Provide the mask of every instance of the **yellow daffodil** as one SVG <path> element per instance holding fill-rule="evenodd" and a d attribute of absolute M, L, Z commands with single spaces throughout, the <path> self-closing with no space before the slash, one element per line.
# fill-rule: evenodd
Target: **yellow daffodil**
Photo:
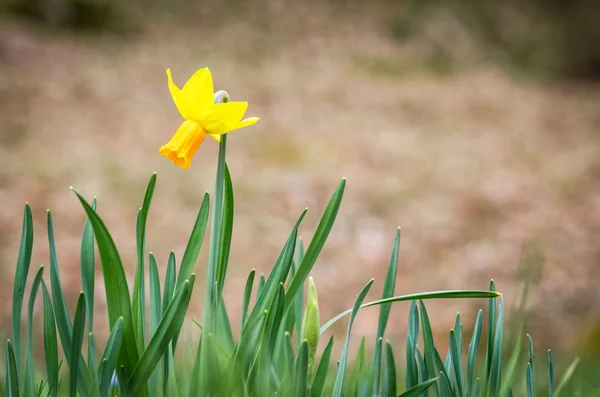
<path fill-rule="evenodd" d="M 184 121 L 169 142 L 160 148 L 159 152 L 172 161 L 177 166 L 184 168 L 190 168 L 192 157 L 207 135 L 220 142 L 220 136 L 227 133 L 256 123 L 260 119 L 256 117 L 250 117 L 242 120 L 248 107 L 247 102 L 238 102 L 214 103 L 214 91 L 212 77 L 208 68 L 203 68 L 196 72 L 180 90 L 174 83 L 169 69 L 167 72 L 169 88 L 174 102 Z"/>

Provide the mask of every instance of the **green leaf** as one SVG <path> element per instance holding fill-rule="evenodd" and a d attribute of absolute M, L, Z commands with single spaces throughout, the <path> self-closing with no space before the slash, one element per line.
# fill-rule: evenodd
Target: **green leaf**
<path fill-rule="evenodd" d="M 20 368 L 21 336 L 21 315 L 26 283 L 31 261 L 33 242 L 33 221 L 30 207 L 28 203 L 25 204 L 20 246 L 17 261 L 13 287 L 12 308 L 12 325 L 14 349 L 17 353 L 15 356 L 17 376 Z"/>
<path fill-rule="evenodd" d="M 294 298 L 293 307 L 294 309 L 292 313 L 295 320 L 296 330 L 296 340 L 297 346 L 300 346 L 302 341 L 302 335 L 300 318 L 302 318 L 302 313 L 304 298 L 304 291 L 301 287 L 296 294 Z M 292 279 L 298 271 L 299 268 L 304 256 L 304 248 L 303 241 L 302 237 L 299 237 L 297 243 L 297 248 L 295 254 L 295 259 L 293 263 L 292 270 Z M 291 332 L 291 328 L 289 331 Z"/>
<path fill-rule="evenodd" d="M 408 326 L 408 330 L 406 342 L 406 361 L 407 365 L 406 372 L 406 387 L 410 389 L 411 388 L 419 383 L 419 374 L 417 362 L 415 358 L 415 350 L 418 339 L 419 329 L 419 316 L 416 301 L 412 301 L 409 313 Z"/>
<path fill-rule="evenodd" d="M 6 366 L 7 374 L 6 372 L 8 397 L 20 397 L 19 384 L 19 379 L 16 359 L 14 350 L 11 341 L 7 339 L 6 360 Z"/>
<path fill-rule="evenodd" d="M 176 260 L 174 251 L 171 251 L 168 261 L 165 279 L 163 295 L 162 312 L 165 313 L 173 298 L 174 293 L 175 289 L 176 277 Z"/>
<path fill-rule="evenodd" d="M 445 372 L 441 371 L 443 372 L 440 372 L 440 396 L 443 397 L 454 397 L 455 395 L 453 392 L 452 388 L 451 388 L 449 379 Z"/>
<path fill-rule="evenodd" d="M 424 303 L 420 300 L 420 313 L 424 347 L 423 355 L 425 366 L 424 372 L 430 380 L 438 371 L 446 372 L 443 364 L 438 364 L 438 370 L 436 370 L 436 350 L 434 346 L 433 335 L 428 315 Z M 438 394 L 438 390 L 436 385 L 434 385 L 434 392 L 437 397 Z M 441 359 L 437 360 L 441 362 Z"/>
<path fill-rule="evenodd" d="M 380 336 L 377 340 L 374 351 L 373 365 L 374 373 L 372 381 L 373 381 L 373 390 L 372 388 L 373 395 L 380 395 L 381 385 L 381 371 L 383 364 L 383 341 Z"/>
<path fill-rule="evenodd" d="M 144 263 L 146 244 L 146 226 L 149 209 L 156 184 L 157 174 L 153 173 L 149 181 L 144 198 L 142 206 L 138 212 L 136 227 L 136 237 L 137 263 L 134 281 L 132 304 L 132 310 L 134 330 L 136 338 L 138 354 L 141 355 L 145 348 L 146 336 L 146 320 L 145 267 Z"/>
<path fill-rule="evenodd" d="M 294 277 L 289 284 L 286 296 L 286 308 L 290 306 L 298 290 L 302 288 L 319 255 L 332 228 L 340 206 L 346 182 L 345 177 L 339 183 L 320 221 L 318 226 L 299 267 Z"/>
<path fill-rule="evenodd" d="M 522 339 L 522 335 L 519 333 L 510 358 L 506 367 L 504 376 L 502 378 L 501 383 L 500 396 L 506 396 L 511 388 L 513 381 L 518 365 L 520 358 L 520 351 Z"/>
<path fill-rule="evenodd" d="M 464 396 L 464 384 L 462 366 L 461 353 L 459 345 L 458 338 L 455 331 L 451 329 L 450 334 L 450 342 L 451 354 L 455 377 L 456 377 L 456 386 L 457 396 L 462 397 Z"/>
<path fill-rule="evenodd" d="M 195 276 L 193 273 L 189 280 L 183 283 L 178 289 L 172 301 L 163 316 L 156 330 L 147 347 L 130 377 L 128 384 L 128 389 L 132 395 L 137 395 L 146 384 L 152 373 L 176 332 L 181 328 L 189 303 Z"/>
<path fill-rule="evenodd" d="M 490 379 L 490 387 L 489 389 L 492 395 L 499 395 L 501 378 L 501 366 L 503 334 L 504 306 L 504 302 L 501 294 L 500 299 L 500 303 L 498 309 L 498 314 L 496 328 L 494 334 L 494 342 L 492 360 L 492 369 Z"/>
<path fill-rule="evenodd" d="M 54 312 L 48 291 L 44 281 L 42 279 L 43 309 L 43 328 L 44 350 L 44 356 L 47 375 L 47 380 L 49 387 L 49 392 L 52 397 L 57 397 L 58 395 L 57 385 L 58 381 L 58 349 L 56 327 Z"/>
<path fill-rule="evenodd" d="M 227 164 L 225 164 L 224 177 L 224 193 L 222 215 L 222 220 L 219 247 L 217 270 L 218 295 L 221 296 L 226 276 L 231 245 L 234 214 L 234 201 L 233 188 L 230 173 Z"/>
<path fill-rule="evenodd" d="M 384 283 L 382 299 L 393 297 L 396 283 L 398 256 L 399 252 L 401 231 L 398 227 L 396 234 L 392 251 Z M 382 339 L 384 335 L 391 309 L 391 303 L 380 305 L 380 310 L 378 322 L 378 326 L 376 340 Z M 374 375 L 375 387 L 374 392 L 379 394 L 382 365 L 382 343 L 380 348 L 376 348 L 374 354 Z"/>
<path fill-rule="evenodd" d="M 352 309 L 347 331 L 346 338 L 335 381 L 332 397 L 342 397 L 343 393 L 343 387 L 349 347 L 351 330 L 355 317 L 374 281 L 372 278 L 363 288 L 359 294 Z"/>
<path fill-rule="evenodd" d="M 311 397 L 320 397 L 324 386 L 328 371 L 329 367 L 330 359 L 334 341 L 333 336 L 331 336 L 327 345 L 323 353 L 317 370 L 312 384 L 311 391 Z"/>
<path fill-rule="evenodd" d="M 552 357 L 552 353 L 549 349 L 547 354 L 548 362 L 548 372 L 549 388 L 548 386 L 549 393 L 549 397 L 553 397 L 554 393 L 554 366 Z"/>
<path fill-rule="evenodd" d="M 29 300 L 28 311 L 28 321 L 27 340 L 26 359 L 25 366 L 24 387 L 23 394 L 26 396 L 34 396 L 35 390 L 33 370 L 33 320 L 34 308 L 37 295 L 42 278 L 44 268 L 42 265 L 36 274 L 36 275 L 32 284 Z"/>
<path fill-rule="evenodd" d="M 304 340 L 302 344 L 301 344 L 295 366 L 296 368 L 295 372 L 296 374 L 294 385 L 295 396 L 303 396 L 303 397 L 307 395 L 308 375 L 309 346 Z"/>
<path fill-rule="evenodd" d="M 580 357 L 577 357 L 570 365 L 565 372 L 561 380 L 558 385 L 554 394 L 554 397 L 559 397 L 566 386 L 566 385 L 573 375 L 580 361 Z"/>
<path fill-rule="evenodd" d="M 396 386 L 397 382 L 396 375 L 396 369 L 394 355 L 393 351 L 392 346 L 389 341 L 386 341 L 386 369 L 384 375 L 384 396 L 396 396 Z"/>
<path fill-rule="evenodd" d="M 149 259 L 149 283 L 150 305 L 150 339 L 154 334 L 162 317 L 161 304 L 161 298 L 160 277 L 159 277 L 157 264 L 154 255 L 150 252 Z M 148 384 L 150 397 L 154 397 L 157 395 L 158 387 L 158 367 L 154 369 L 154 370 Z"/>
<path fill-rule="evenodd" d="M 244 290 L 242 306 L 241 320 L 240 325 L 240 335 L 243 329 L 246 324 L 248 316 L 248 309 L 254 281 L 255 273 L 256 273 L 255 269 L 252 269 L 247 278 Z"/>
<path fill-rule="evenodd" d="M 123 317 L 123 344 L 119 361 L 125 368 L 125 372 L 132 371 L 139 359 L 135 333 L 133 324 L 131 304 L 128 285 L 123 266 L 118 251 L 114 242 L 103 221 L 89 205 L 78 191 L 73 189 L 87 214 L 93 228 L 98 246 L 102 266 L 109 319 L 109 325 L 112 328 L 119 317 Z"/>
<path fill-rule="evenodd" d="M 98 370 L 96 359 L 96 347 L 93 333 L 95 282 L 95 262 L 94 239 L 93 229 L 89 220 L 87 217 L 84 226 L 80 254 L 80 264 L 82 284 L 84 295 L 86 300 L 88 337 L 88 365 L 93 383 L 96 383 L 96 374 Z M 97 202 L 94 197 L 92 204 L 92 209 L 96 211 Z"/>
<path fill-rule="evenodd" d="M 398 396 L 399 397 L 416 397 L 420 396 L 430 387 L 438 380 L 437 376 L 436 378 L 432 379 L 422 382 L 406 391 Z"/>
<path fill-rule="evenodd" d="M 298 228 L 306 213 L 305 209 L 299 217 L 288 238 L 267 280 L 263 282 L 264 277 L 261 276 L 258 287 L 256 303 L 251 312 L 249 320 L 250 321 L 268 307 L 278 290 L 279 284 L 284 283 L 292 263 L 293 255 L 297 237 Z M 286 306 L 288 296 L 286 294 Z"/>
<path fill-rule="evenodd" d="M 69 363 L 70 369 L 70 385 L 69 390 L 70 396 L 77 397 L 78 377 L 79 366 L 85 367 L 83 360 L 80 364 L 81 349 L 85 327 L 86 308 L 84 292 L 82 292 L 79 297 L 75 313 L 71 349 L 71 358 Z"/>
<path fill-rule="evenodd" d="M 100 384 L 101 396 L 103 397 L 107 395 L 112 376 L 117 367 L 119 357 L 123 340 L 124 330 L 124 320 L 120 316 L 112 327 L 106 346 L 101 359 L 101 364 L 99 368 L 98 378 L 100 379 Z"/>
<path fill-rule="evenodd" d="M 87 217 L 84 227 L 80 255 L 80 263 L 83 291 L 85 296 L 86 302 L 88 321 L 88 332 L 92 332 L 93 328 L 93 315 L 95 287 L 95 268 L 94 235 L 92 225 Z M 92 208 L 95 212 L 97 203 L 95 197 L 92 203 Z"/>
<path fill-rule="evenodd" d="M 363 304 L 360 308 L 364 308 L 389 303 L 406 301 L 433 299 L 455 299 L 466 298 L 470 299 L 475 298 L 487 298 L 499 296 L 499 294 L 495 292 L 474 290 L 451 290 L 447 291 L 436 291 L 410 294 L 393 297 L 374 301 Z M 321 335 L 332 325 L 340 319 L 352 312 L 351 308 L 339 314 L 327 322 L 321 327 L 320 332 Z"/>
<path fill-rule="evenodd" d="M 484 391 L 490 378 L 492 370 L 492 364 L 494 349 L 495 332 L 496 318 L 496 297 L 491 297 L 488 302 L 488 311 L 487 344 L 484 372 Z M 494 280 L 490 280 L 489 291 L 496 291 Z"/>
<path fill-rule="evenodd" d="M 193 271 L 194 266 L 197 260 L 203 241 L 208 221 L 210 200 L 209 199 L 209 194 L 205 193 L 194 225 L 185 250 L 181 262 L 176 283 L 176 287 L 179 287 L 183 281 L 189 279 Z"/>
<path fill-rule="evenodd" d="M 534 397 L 535 393 L 534 381 L 533 366 L 531 362 L 529 362 L 527 366 L 526 373 L 526 382 L 527 396 L 530 397 Z"/>
<path fill-rule="evenodd" d="M 479 310 L 470 343 L 469 344 L 467 367 L 467 395 L 471 395 L 470 391 L 473 385 L 473 378 L 474 374 L 475 362 L 480 343 L 482 331 L 483 314 L 482 310 Z"/>
<path fill-rule="evenodd" d="M 382 300 L 393 297 L 395 288 L 397 272 L 397 267 L 400 243 L 401 229 L 398 227 L 395 238 L 391 256 L 386 275 L 384 285 L 382 296 Z M 391 307 L 391 303 L 380 305 L 380 311 L 378 323 L 377 338 L 383 338 L 389 317 Z"/>

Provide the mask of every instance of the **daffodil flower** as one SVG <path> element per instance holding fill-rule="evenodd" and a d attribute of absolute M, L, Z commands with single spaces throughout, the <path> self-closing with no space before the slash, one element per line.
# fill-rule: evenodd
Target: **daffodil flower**
<path fill-rule="evenodd" d="M 172 161 L 174 165 L 184 168 L 190 168 L 192 157 L 207 135 L 220 142 L 220 136 L 234 130 L 255 124 L 260 119 L 256 117 L 250 117 L 242 120 L 248 107 L 248 102 L 236 102 L 214 103 L 214 91 L 212 77 L 208 68 L 204 68 L 197 71 L 186 83 L 181 90 L 173 82 L 170 70 L 167 70 L 169 88 L 174 102 L 184 120 L 170 141 L 159 149 L 159 152 Z"/>

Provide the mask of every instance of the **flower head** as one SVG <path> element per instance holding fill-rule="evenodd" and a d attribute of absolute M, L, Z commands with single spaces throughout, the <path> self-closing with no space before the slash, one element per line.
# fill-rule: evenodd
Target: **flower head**
<path fill-rule="evenodd" d="M 247 102 L 236 102 L 214 103 L 214 91 L 211 73 L 207 67 L 197 71 L 186 83 L 181 90 L 174 84 L 169 69 L 167 72 L 169 88 L 174 102 L 184 120 L 170 141 L 160 148 L 159 152 L 169 159 L 177 166 L 184 168 L 190 168 L 192 157 L 207 135 L 219 142 L 221 135 L 256 123 L 260 119 L 256 117 L 250 117 L 242 120 L 248 107 Z"/>

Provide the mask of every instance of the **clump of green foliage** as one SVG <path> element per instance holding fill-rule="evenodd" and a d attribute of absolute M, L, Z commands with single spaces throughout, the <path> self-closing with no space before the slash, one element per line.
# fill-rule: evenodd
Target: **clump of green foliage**
<path fill-rule="evenodd" d="M 234 216 L 234 190 L 225 158 L 227 138 L 221 138 L 211 222 L 203 320 L 198 329 L 200 339 L 193 364 L 187 371 L 175 371 L 175 353 L 182 343 L 179 338 L 195 283 L 194 269 L 209 220 L 209 194 L 205 194 L 183 256 L 178 263 L 173 252 L 169 258 L 164 279 L 160 277 L 156 260 L 146 247 L 146 223 L 157 180 L 156 174 L 151 176 L 137 219 L 137 266 L 132 292 L 127 282 L 124 268 L 114 241 L 96 209 L 96 200 L 90 203 L 78 192 L 74 191 L 87 216 L 81 244 L 81 273 L 82 289 L 73 318 L 67 308 L 60 277 L 51 213 L 46 214 L 50 252 L 50 289 L 43 277 L 43 266 L 35 272 L 28 299 L 26 340 L 22 339 L 21 318 L 33 247 L 33 222 L 30 207 L 25 206 L 21 243 L 14 282 L 12 326 L 13 336 L 6 344 L 5 396 L 123 396 L 335 396 L 427 396 L 444 397 L 513 396 L 512 384 L 520 359 L 520 338 L 516 343 L 507 364 L 503 363 L 504 339 L 504 302 L 492 281 L 488 290 L 437 291 L 395 296 L 400 237 L 400 230 L 396 232 L 381 299 L 371 302 L 363 302 L 374 281 L 369 280 L 359 293 L 352 308 L 321 325 L 316 284 L 309 276 L 333 226 L 341 203 L 346 181 L 342 179 L 335 190 L 306 250 L 297 233 L 306 211 L 301 212 L 269 274 L 258 277 L 251 269 L 242 296 L 241 327 L 234 333 L 222 293 L 226 281 Z M 443 359 L 435 343 L 424 299 L 488 298 L 486 327 L 482 310 L 478 312 L 468 345 L 463 340 L 463 323 L 459 313 L 449 336 L 450 347 Z M 371 306 L 379 306 L 377 334 L 372 357 L 367 358 L 364 338 L 355 361 L 349 358 L 350 337 L 354 320 L 359 310 Z M 103 350 L 96 345 L 94 327 L 95 254 L 97 245 L 107 300 L 110 335 Z M 412 301 L 405 346 L 396 346 L 384 339 L 392 302 Z M 34 306 L 40 288 L 43 307 L 43 336 L 45 377 L 36 379 L 33 345 Z M 318 352 L 318 343 L 331 325 L 349 315 L 346 338 L 336 366 L 333 357 L 334 337 L 330 337 L 323 351 Z M 564 385 L 575 369 L 575 362 L 555 388 L 553 360 L 548 351 L 549 397 L 564 395 Z M 533 345 L 530 338 L 525 390 L 529 397 L 534 393 Z M 87 352 L 81 349 L 87 336 Z M 481 361 L 481 344 L 486 357 Z M 303 293 L 308 285 L 306 304 Z M 250 300 L 255 288 L 256 300 Z"/>

